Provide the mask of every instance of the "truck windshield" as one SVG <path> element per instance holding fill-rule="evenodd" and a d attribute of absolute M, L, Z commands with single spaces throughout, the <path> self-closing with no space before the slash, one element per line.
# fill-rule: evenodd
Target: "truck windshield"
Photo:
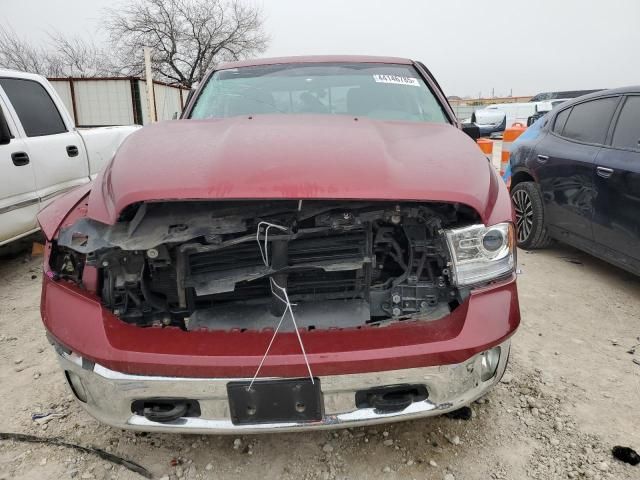
<path fill-rule="evenodd" d="M 202 119 L 261 114 L 317 114 L 361 116 L 382 120 L 390 120 L 447 123 L 447 118 L 439 102 L 414 68 L 409 65 L 366 63 L 317 63 L 313 64 L 280 64 L 221 70 L 214 73 L 201 91 L 189 118 Z"/>

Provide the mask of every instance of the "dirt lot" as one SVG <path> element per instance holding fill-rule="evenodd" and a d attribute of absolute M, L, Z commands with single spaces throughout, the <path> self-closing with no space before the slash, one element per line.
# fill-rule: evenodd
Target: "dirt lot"
<path fill-rule="evenodd" d="M 640 479 L 640 468 L 622 464 L 611 457 L 610 448 L 618 443 L 640 449 L 640 366 L 631 361 L 640 355 L 627 353 L 640 337 L 640 279 L 567 247 L 558 247 L 537 253 L 520 252 L 520 288 L 523 324 L 514 339 L 511 364 L 503 382 L 484 399 L 472 406 L 474 415 L 470 421 L 436 418 L 378 427 L 331 432 L 232 437 L 207 436 L 139 435 L 102 426 L 86 414 L 70 397 L 39 319 L 40 259 L 31 259 L 24 253 L 0 260 L 0 431 L 62 437 L 66 441 L 96 446 L 140 463 L 153 472 L 155 478 L 330 479 L 386 478 L 391 479 L 546 479 L 565 478 Z M 57 479 L 61 478 L 132 479 L 142 477 L 101 459 L 65 448 L 0 441 L 0 479 Z M 42 425 L 32 420 L 32 413 L 55 412 L 64 415 Z"/>

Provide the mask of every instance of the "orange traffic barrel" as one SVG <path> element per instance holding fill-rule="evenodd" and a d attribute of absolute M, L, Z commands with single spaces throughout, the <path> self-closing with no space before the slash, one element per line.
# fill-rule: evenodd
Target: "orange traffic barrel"
<path fill-rule="evenodd" d="M 493 141 L 489 139 L 485 138 L 480 138 L 476 141 L 481 151 L 486 155 L 490 162 L 491 160 L 492 162 L 493 150 Z"/>
<path fill-rule="evenodd" d="M 517 122 L 511 126 L 504 130 L 503 136 L 502 149 L 501 154 L 501 158 L 500 175 L 503 176 L 509 162 L 511 144 L 528 128 L 521 123 Z"/>

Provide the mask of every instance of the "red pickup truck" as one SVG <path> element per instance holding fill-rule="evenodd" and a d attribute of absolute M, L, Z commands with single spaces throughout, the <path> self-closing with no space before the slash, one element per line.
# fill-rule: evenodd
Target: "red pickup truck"
<path fill-rule="evenodd" d="M 487 392 L 502 377 L 509 357 L 510 339 L 520 321 L 515 271 L 516 253 L 512 206 L 504 184 L 454 115 L 436 81 L 421 63 L 398 58 L 340 56 L 267 59 L 224 64 L 206 76 L 179 119 L 146 127 L 131 135 L 93 184 L 76 189 L 44 210 L 39 218 L 47 239 L 41 316 L 72 391 L 90 414 L 109 425 L 137 430 L 200 433 L 263 432 L 364 425 L 435 415 L 461 408 Z"/>

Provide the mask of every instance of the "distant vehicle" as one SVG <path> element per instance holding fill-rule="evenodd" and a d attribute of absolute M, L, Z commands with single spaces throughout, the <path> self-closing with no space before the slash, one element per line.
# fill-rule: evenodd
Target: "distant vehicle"
<path fill-rule="evenodd" d="M 531 116 L 527 119 L 527 126 L 530 126 L 534 123 L 540 118 L 545 115 L 549 112 L 554 108 L 571 99 L 555 99 L 557 100 L 542 101 L 537 103 L 536 113 Z"/>
<path fill-rule="evenodd" d="M 511 196 L 515 204 L 518 229 L 518 245 L 524 249 L 545 248 L 554 238 L 563 241 L 634 273 L 640 275 L 640 87 L 602 91 L 575 99 L 565 103 L 530 128 L 512 147 L 510 160 L 511 182 Z"/>
<path fill-rule="evenodd" d="M 584 90 L 582 91 L 564 91 L 540 93 L 527 102 L 509 103 L 503 103 L 488 105 L 474 111 L 469 121 L 475 124 L 479 129 L 481 136 L 497 136 L 507 128 L 515 123 L 519 123 L 529 126 L 561 103 L 581 95 L 596 92 L 601 90 Z"/>
<path fill-rule="evenodd" d="M 532 102 L 539 102 L 548 100 L 565 99 L 572 99 L 581 96 L 601 91 L 604 89 L 594 89 L 592 90 L 587 90 L 565 91 L 546 92 L 537 94 L 529 100 Z"/>
<path fill-rule="evenodd" d="M 78 130 L 57 93 L 46 79 L 38 75 L 0 69 L 0 179 L 0 246 L 39 230 L 36 218 L 38 211 L 59 195 L 83 184 L 88 183 L 111 158 L 124 138 L 139 127 L 135 126 L 107 127 Z"/>
<path fill-rule="evenodd" d="M 499 109 L 497 105 L 492 105 L 488 107 L 476 110 L 472 115 L 470 122 L 475 124 L 479 128 L 480 136 L 489 136 L 494 133 L 503 132 L 506 128 L 506 113 L 500 109 Z"/>
<path fill-rule="evenodd" d="M 539 117 L 552 110 L 554 102 L 562 103 L 564 100 L 553 101 L 508 103 L 489 105 L 474 112 L 471 121 L 477 125 L 480 130 L 481 136 L 488 136 L 495 133 L 503 132 L 506 128 L 511 126 L 515 123 L 520 123 L 524 125 L 530 125 L 532 117 Z"/>

